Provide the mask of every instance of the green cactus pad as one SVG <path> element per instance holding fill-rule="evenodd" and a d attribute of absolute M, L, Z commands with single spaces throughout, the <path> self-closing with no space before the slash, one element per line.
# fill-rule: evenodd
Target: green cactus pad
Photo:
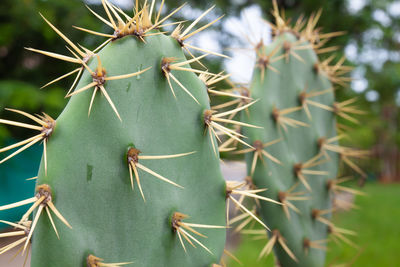
<path fill-rule="evenodd" d="M 95 52 L 76 46 L 46 19 L 46 22 L 70 45 L 73 58 L 34 49 L 30 50 L 80 65 L 79 70 L 82 74 L 73 91 L 68 92 L 69 102 L 57 120 L 45 117 L 34 118 L 41 126 L 33 126 L 42 133 L 35 141 L 44 140 L 45 152 L 39 172 L 35 197 L 19 203 L 0 207 L 0 210 L 34 202 L 30 212 L 35 211 L 31 222 L 27 213 L 20 223 L 28 238 L 32 237 L 32 254 L 31 267 L 59 266 L 86 266 L 93 267 L 112 262 L 117 265 L 148 266 L 207 266 L 220 261 L 224 249 L 226 236 L 225 217 L 225 183 L 220 172 L 219 159 L 214 152 L 215 137 L 207 135 L 203 114 L 210 106 L 206 85 L 195 73 L 213 74 L 191 68 L 190 63 L 198 61 L 204 56 L 187 60 L 182 50 L 184 38 L 177 40 L 177 36 L 166 36 L 158 30 L 169 16 L 161 19 L 158 12 L 149 13 L 150 6 L 145 6 L 140 10 L 136 7 L 136 15 L 125 22 L 121 22 L 122 11 L 103 0 L 108 19 L 102 21 L 116 29 L 113 35 L 103 34 L 110 40 Z M 39 119 L 48 119 L 52 124 L 46 124 Z M 176 214 L 181 216 L 173 221 Z M 1 123 L 11 123 L 3 119 Z M 24 242 L 25 249 L 30 244 Z"/>
<path fill-rule="evenodd" d="M 325 251 L 329 220 L 331 211 L 331 195 L 327 187 L 327 181 L 336 177 L 339 163 L 339 156 L 331 151 L 322 153 L 321 144 L 323 140 L 336 137 L 336 117 L 334 113 L 323 108 L 320 104 L 332 107 L 334 103 L 334 92 L 329 78 L 318 69 L 319 61 L 311 43 L 293 31 L 280 27 L 274 40 L 270 45 L 265 46 L 261 43 L 257 48 L 257 64 L 250 88 L 250 97 L 260 100 L 248 109 L 248 113 L 243 112 L 241 116 L 243 122 L 263 126 L 265 130 L 251 129 L 243 129 L 243 134 L 249 138 L 248 142 L 256 148 L 246 155 L 248 172 L 257 188 L 268 188 L 262 195 L 279 201 L 285 205 L 281 206 L 262 201 L 258 210 L 261 216 L 270 229 L 270 244 L 274 243 L 274 251 L 280 266 L 323 266 L 325 261 Z"/>
<path fill-rule="evenodd" d="M 111 42 L 98 54 L 109 76 L 140 71 L 149 67 L 153 67 L 139 76 L 107 82 L 104 86 L 121 116 L 122 122 L 118 120 L 104 96 L 99 94 L 94 99 L 91 115 L 87 115 L 92 89 L 74 96 L 57 120 L 57 127 L 48 144 L 48 172 L 46 176 L 42 167 L 39 175 L 38 184 L 47 184 L 52 188 L 55 205 L 72 226 L 72 230 L 67 228 L 61 223 L 55 221 L 61 240 L 57 239 L 48 219 L 42 218 L 38 223 L 33 240 L 32 266 L 43 266 L 44 262 L 50 266 L 81 266 L 90 253 L 113 262 L 132 261 L 138 266 L 203 266 L 219 261 L 225 242 L 225 230 L 208 229 L 201 232 L 210 238 L 201 241 L 215 254 L 210 254 L 200 248 L 191 248 L 185 253 L 169 221 L 171 214 L 177 210 L 191 216 L 191 221 L 199 224 L 224 225 L 224 184 L 219 168 L 219 161 L 214 155 L 209 140 L 203 135 L 204 126 L 201 120 L 202 111 L 209 108 L 205 85 L 192 73 L 176 72 L 176 76 L 199 101 L 199 106 L 183 91 L 176 89 L 174 97 L 161 70 L 161 60 L 166 57 L 173 57 L 182 61 L 186 60 L 177 42 L 171 38 L 161 35 L 146 38 L 146 44 L 130 36 Z M 185 189 L 173 186 L 138 168 L 141 183 L 146 199 L 144 203 L 137 187 L 132 192 L 125 150 L 133 143 L 145 155 L 170 155 L 191 152 L 196 153 L 178 158 L 149 160 L 138 160 L 146 167 L 180 185 Z M 92 78 L 86 71 L 76 87 L 80 88 L 90 83 Z M 88 66 L 94 70 L 98 62 L 94 59 Z"/>

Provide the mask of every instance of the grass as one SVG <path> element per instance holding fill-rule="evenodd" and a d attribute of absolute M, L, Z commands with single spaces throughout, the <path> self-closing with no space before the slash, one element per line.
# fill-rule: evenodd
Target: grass
<path fill-rule="evenodd" d="M 369 195 L 356 198 L 356 203 L 361 209 L 348 212 L 336 214 L 334 218 L 334 223 L 340 227 L 353 230 L 357 232 L 358 236 L 352 239 L 360 248 L 357 249 L 345 244 L 338 245 L 330 241 L 327 262 L 327 266 L 334 266 L 335 264 L 352 263 L 347 266 L 362 267 L 376 266 L 395 267 L 400 266 L 400 184 L 394 184 L 386 185 L 375 183 L 371 183 L 366 185 L 363 191 Z M 257 262 L 259 253 L 267 242 L 264 240 L 253 240 L 244 237 L 242 243 L 234 253 L 242 262 L 243 266 L 262 267 L 274 266 L 274 260 L 272 255 Z M 240 266 L 238 263 L 231 261 L 228 266 L 233 267 Z"/>

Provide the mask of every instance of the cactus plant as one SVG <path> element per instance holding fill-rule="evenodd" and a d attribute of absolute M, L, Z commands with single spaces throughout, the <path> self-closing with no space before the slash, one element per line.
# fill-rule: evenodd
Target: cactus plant
<path fill-rule="evenodd" d="M 154 1 L 140 5 L 136 0 L 133 17 L 106 1 L 102 0 L 106 18 L 88 9 L 98 18 L 113 30 L 112 34 L 95 32 L 88 29 L 76 28 L 107 39 L 100 46 L 92 51 L 74 43 L 52 24 L 42 16 L 49 26 L 67 42 L 70 56 L 29 48 L 31 51 L 76 64 L 76 69 L 49 82 L 46 86 L 71 75 L 77 75 L 67 95 L 71 100 L 56 120 L 45 114 L 34 116 L 18 110 L 11 110 L 37 123 L 37 125 L 1 119 L 0 123 L 37 130 L 38 134 L 22 142 L 3 148 L 1 152 L 19 148 L 3 159 L 2 163 L 42 140 L 44 151 L 35 193 L 32 198 L 0 207 L 4 210 L 30 204 L 31 206 L 19 222 L 1 222 L 21 229 L 15 235 L 22 238 L 0 250 L 0 254 L 20 245 L 25 254 L 32 240 L 31 266 L 153 266 L 210 266 L 219 262 L 224 249 L 226 232 L 225 215 L 226 185 L 221 175 L 216 144 L 216 131 L 225 133 L 239 141 L 241 136 L 220 124 L 236 122 L 222 118 L 236 111 L 214 114 L 210 110 L 208 93 L 219 94 L 206 87 L 228 77 L 221 74 L 212 74 L 205 70 L 191 68 L 190 63 L 196 63 L 209 54 L 224 56 L 187 44 L 186 39 L 214 24 L 218 19 L 196 30 L 191 30 L 212 8 L 205 12 L 184 30 L 180 23 L 170 36 L 160 30 L 170 24 L 166 22 L 179 8 L 161 19 L 163 0 L 157 13 Z M 189 50 L 196 50 L 206 54 L 195 58 Z M 192 58 L 187 60 L 182 50 L 188 51 Z M 187 245 L 204 248 L 191 249 Z M 138 190 L 133 191 L 136 183 Z"/>
<path fill-rule="evenodd" d="M 331 66 L 332 56 L 321 62 L 317 55 L 333 51 L 335 47 L 322 48 L 324 44 L 331 38 L 342 33 L 321 34 L 316 25 L 321 12 L 316 13 L 307 21 L 301 18 L 292 26 L 281 16 L 275 0 L 273 14 L 276 21 L 275 25 L 271 24 L 273 30 L 274 38 L 271 44 L 265 46 L 262 41 L 254 47 L 257 55 L 256 64 L 249 90 L 245 95 L 260 100 L 241 114 L 241 122 L 262 126 L 264 130 L 249 128 L 241 130 L 253 147 L 233 152 L 237 154 L 245 154 L 248 173 L 248 184 L 256 187 L 270 189 L 259 193 L 263 196 L 280 201 L 281 206 L 268 202 L 259 202 L 257 211 L 270 229 L 269 240 L 261 253 L 260 257 L 270 253 L 274 249 L 279 266 L 323 266 L 325 261 L 325 251 L 329 231 L 343 240 L 349 240 L 339 233 L 353 233 L 334 226 L 331 222 L 333 186 L 342 181 L 337 179 L 340 156 L 352 168 L 363 175 L 362 171 L 348 158 L 364 156 L 365 152 L 342 147 L 337 143 L 343 136 L 338 134 L 336 128 L 336 116 L 355 121 L 351 115 L 362 113 L 351 105 L 355 100 L 349 100 L 342 103 L 335 103 L 334 84 L 345 85 L 349 78 L 344 76 L 351 68 L 343 66 L 344 58 Z M 341 187 L 335 189 L 350 190 Z"/>
<path fill-rule="evenodd" d="M 336 134 L 336 115 L 356 123 L 352 115 L 363 113 L 353 106 L 354 98 L 337 104 L 334 99 L 334 84 L 344 85 L 349 79 L 341 76 L 351 70 L 343 65 L 344 58 L 331 67 L 332 56 L 320 62 L 317 54 L 329 52 L 335 48 L 322 48 L 328 39 L 342 33 L 320 34 L 315 27 L 321 13 L 314 14 L 307 22 L 301 19 L 292 27 L 283 19 L 274 1 L 276 25 L 272 26 L 275 38 L 271 45 L 266 46 L 261 42 L 254 47 L 258 57 L 251 88 L 239 87 L 239 94 L 214 89 L 214 85 L 230 75 L 209 73 L 200 60 L 209 55 L 227 57 L 190 44 L 186 40 L 218 21 L 220 17 L 195 30 L 196 24 L 214 8 L 208 9 L 185 29 L 182 22 L 170 23 L 165 22 L 183 6 L 161 18 L 164 0 L 156 13 L 154 1 L 142 5 L 136 0 L 132 17 L 106 0 L 102 0 L 106 19 L 89 8 L 92 14 L 112 29 L 113 33 L 102 33 L 79 27 L 74 28 L 107 39 L 93 51 L 73 42 L 41 14 L 46 23 L 68 44 L 69 56 L 32 48 L 28 50 L 78 65 L 74 70 L 47 83 L 44 87 L 75 74 L 76 78 L 65 96 L 71 99 L 57 120 L 45 114 L 35 116 L 19 110 L 7 109 L 33 121 L 38 125 L 1 119 L 0 123 L 38 131 L 33 137 L 1 149 L 0 153 L 17 149 L 1 160 L 0 165 L 39 142 L 43 142 L 43 156 L 34 197 L 0 207 L 0 211 L 31 205 L 19 222 L 0 221 L 4 225 L 15 227 L 17 231 L 0 234 L 0 238 L 14 236 L 22 238 L 0 249 L 0 255 L 18 246 L 27 256 L 32 245 L 32 266 L 121 266 L 126 265 L 149 266 L 218 266 L 223 253 L 236 260 L 234 256 L 224 249 L 226 234 L 225 225 L 243 220 L 236 230 L 242 230 L 253 219 L 268 230 L 270 239 L 260 255 L 268 254 L 274 247 L 280 266 L 322 266 L 325 259 L 324 251 L 328 233 L 352 245 L 344 235 L 355 233 L 335 226 L 329 221 L 332 211 L 332 194 L 341 191 L 360 193 L 340 185 L 346 178 L 337 178 L 339 158 L 362 176 L 366 175 L 350 158 L 366 156 L 365 152 L 339 146 L 338 141 L 345 136 Z M 246 155 L 249 175 L 244 183 L 223 181 L 219 166 L 219 152 L 229 152 L 239 142 L 247 148 L 232 153 Z M 211 107 L 209 95 L 232 96 L 234 100 Z M 231 220 L 228 215 L 230 202 L 245 213 Z M 254 198 L 259 208 L 247 209 L 244 197 Z M 176 28 L 169 36 L 161 29 L 175 24 Z M 217 141 L 221 142 L 221 134 L 230 137 L 218 148 Z M 241 122 L 232 119 L 242 110 Z M 224 124 L 243 127 L 242 131 L 230 128 Z M 232 110 L 216 111 L 237 104 Z M 206 53 L 196 57 L 191 51 Z M 190 64 L 196 64 L 202 68 L 192 68 Z M 185 51 L 192 57 L 186 60 Z"/>

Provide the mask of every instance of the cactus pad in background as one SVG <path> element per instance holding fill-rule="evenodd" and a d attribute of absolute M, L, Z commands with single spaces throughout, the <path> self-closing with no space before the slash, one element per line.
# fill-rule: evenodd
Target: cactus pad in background
<path fill-rule="evenodd" d="M 328 235 L 335 226 L 329 221 L 332 211 L 332 185 L 336 184 L 340 157 L 361 157 L 366 153 L 339 146 L 337 141 L 343 136 L 338 136 L 336 129 L 336 115 L 349 119 L 353 118 L 349 115 L 362 113 L 353 107 L 346 108 L 353 100 L 339 104 L 335 102 L 333 84 L 344 85 L 349 79 L 342 76 L 351 69 L 343 65 L 343 58 L 331 67 L 333 56 L 321 62 L 317 55 L 335 50 L 335 48 L 321 48 L 330 38 L 343 33 L 321 34 L 316 26 L 320 12 L 312 16 L 308 21 L 301 19 L 292 27 L 282 17 L 274 0 L 274 16 L 277 24 L 271 26 L 274 34 L 274 41 L 268 47 L 261 42 L 256 45 L 257 61 L 250 88 L 250 97 L 260 100 L 241 114 L 242 122 L 262 126 L 264 130 L 246 128 L 241 131 L 248 139 L 253 148 L 241 150 L 233 153 L 246 155 L 249 179 L 258 188 L 269 188 L 260 195 L 280 201 L 280 206 L 267 202 L 260 202 L 258 211 L 266 224 L 271 230 L 268 242 L 259 256 L 267 255 L 274 249 L 279 266 L 323 266 L 325 261 L 325 253 Z M 351 161 L 344 161 L 357 171 L 358 167 Z"/>
<path fill-rule="evenodd" d="M 208 54 L 220 55 L 185 43 L 187 39 L 211 25 L 215 20 L 196 30 L 191 29 L 212 9 L 208 10 L 186 29 L 179 25 L 170 37 L 161 32 L 167 21 L 179 8 L 161 19 L 163 1 L 158 12 L 155 11 L 155 0 L 140 7 L 137 0 L 132 18 L 116 6 L 102 0 L 107 20 L 91 10 L 95 16 L 112 29 L 112 33 L 101 33 L 82 28 L 76 28 L 107 39 L 98 48 L 92 51 L 73 43 L 52 24 L 44 19 L 67 43 L 72 55 L 68 56 L 31 48 L 29 50 L 78 65 L 76 69 L 50 82 L 46 86 L 74 74 L 78 75 L 67 94 L 71 99 L 56 121 L 45 115 L 37 117 L 18 111 L 22 115 L 36 122 L 39 126 L 2 120 L 0 122 L 40 131 L 39 135 L 8 148 L 22 147 L 15 153 L 23 152 L 29 145 L 44 140 L 44 155 L 38 177 L 35 196 L 26 200 L 0 207 L 0 211 L 31 203 L 29 210 L 15 226 L 20 229 L 21 239 L 0 250 L 0 254 L 13 247 L 21 245 L 25 254 L 32 240 L 32 266 L 120 266 L 124 265 L 147 266 L 207 266 L 220 261 L 225 245 L 225 185 L 220 172 L 218 154 L 216 150 L 216 131 L 220 131 L 238 140 L 241 136 L 220 124 L 236 122 L 222 118 L 236 111 L 211 115 L 208 93 L 219 93 L 205 87 L 227 77 L 221 74 L 212 74 L 205 70 L 191 68 L 189 64 L 198 62 Z M 181 49 L 207 53 L 202 56 L 187 60 Z M 202 75 L 202 80 L 194 74 Z"/>

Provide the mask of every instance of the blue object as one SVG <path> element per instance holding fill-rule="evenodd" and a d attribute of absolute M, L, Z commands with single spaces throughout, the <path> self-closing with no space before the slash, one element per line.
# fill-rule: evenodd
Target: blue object
<path fill-rule="evenodd" d="M 34 146 L 26 150 L 0 165 L 0 206 L 6 205 L 33 197 L 35 188 L 36 180 L 25 181 L 28 179 L 37 176 L 38 171 L 43 151 L 43 145 L 34 145 Z M 19 221 L 25 212 L 29 209 L 30 205 L 26 205 L 21 207 L 3 211 L 0 211 L 0 219 L 13 222 Z M 5 146 L 19 142 L 15 140 L 8 140 Z M 0 224 L 0 230 L 9 227 L 4 224 Z M 1 158 L 5 157 L 4 153 L 2 153 Z"/>

